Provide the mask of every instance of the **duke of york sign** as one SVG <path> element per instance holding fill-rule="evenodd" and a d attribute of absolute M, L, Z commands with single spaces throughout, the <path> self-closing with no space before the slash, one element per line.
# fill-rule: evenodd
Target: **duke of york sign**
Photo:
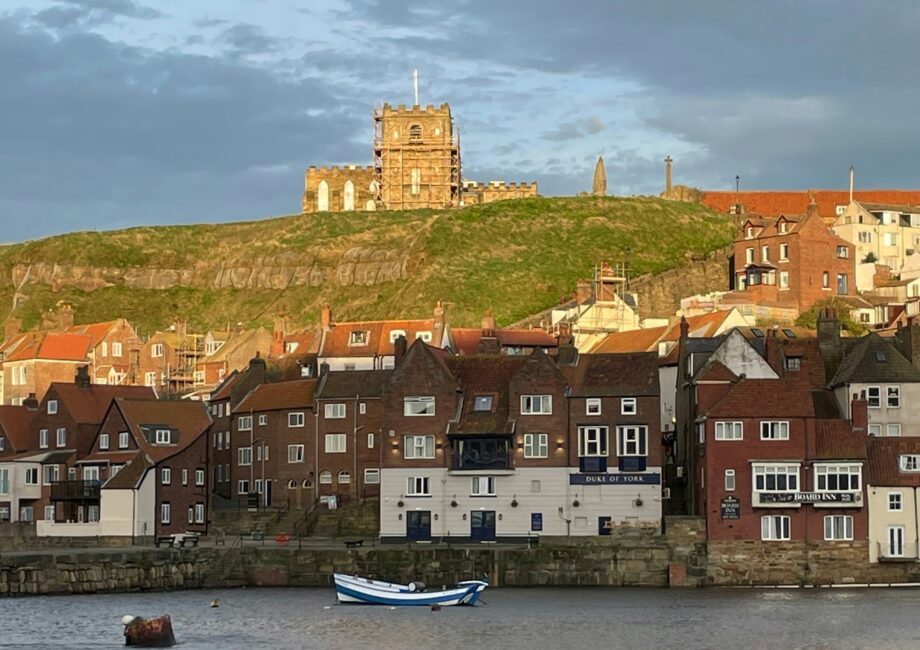
<path fill-rule="evenodd" d="M 608 473 L 599 473 L 595 474 L 569 474 L 570 485 L 626 485 L 631 484 L 658 485 L 661 481 L 661 475 L 658 473 L 639 473 L 635 474 L 621 473 L 612 474 Z"/>

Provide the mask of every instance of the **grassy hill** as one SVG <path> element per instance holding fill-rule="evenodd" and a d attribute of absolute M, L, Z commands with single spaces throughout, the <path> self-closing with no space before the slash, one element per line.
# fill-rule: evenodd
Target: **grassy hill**
<path fill-rule="evenodd" d="M 491 307 L 499 323 L 509 323 L 554 304 L 600 260 L 629 260 L 633 274 L 662 271 L 680 264 L 688 254 L 704 254 L 731 241 L 735 231 L 729 219 L 696 205 L 650 198 L 572 197 L 523 199 L 455 210 L 334 214 L 293 216 L 230 224 L 132 228 L 119 231 L 74 233 L 0 248 L 0 318 L 7 316 L 16 300 L 15 315 L 30 328 L 61 299 L 75 302 L 78 323 L 127 316 L 144 334 L 167 325 L 176 317 L 188 318 L 191 327 L 204 328 L 232 323 L 269 324 L 273 313 L 283 305 L 296 323 L 315 322 L 322 302 L 330 302 L 336 320 L 393 317 L 428 317 L 436 300 L 446 301 L 452 324 L 478 324 L 482 311 Z M 350 282 L 348 271 L 356 258 L 373 271 L 376 260 L 387 260 L 391 274 L 397 268 L 399 279 L 382 281 L 371 272 L 363 285 Z M 129 278 L 143 271 L 155 275 L 155 281 L 140 282 Z M 275 287 L 264 278 L 276 272 Z M 162 275 L 184 274 L 182 281 Z"/>

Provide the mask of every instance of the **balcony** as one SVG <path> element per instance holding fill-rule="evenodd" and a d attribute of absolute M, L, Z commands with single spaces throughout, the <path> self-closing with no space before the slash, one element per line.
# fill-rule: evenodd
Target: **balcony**
<path fill-rule="evenodd" d="M 473 436 L 451 439 L 451 471 L 488 472 L 492 473 L 513 471 L 511 447 L 511 440 L 509 436 Z"/>
<path fill-rule="evenodd" d="M 908 543 L 903 543 L 899 546 L 897 545 L 892 545 L 887 542 L 877 542 L 877 549 L 878 550 L 877 557 L 879 562 L 887 563 L 900 562 L 916 562 L 918 559 L 918 545 L 916 542 Z"/>
<path fill-rule="evenodd" d="M 51 501 L 98 501 L 100 497 L 101 480 L 68 480 L 64 481 L 51 482 Z"/>

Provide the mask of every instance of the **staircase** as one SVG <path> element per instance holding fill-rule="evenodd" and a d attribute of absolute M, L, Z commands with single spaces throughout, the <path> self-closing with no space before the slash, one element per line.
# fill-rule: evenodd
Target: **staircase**
<path fill-rule="evenodd" d="M 379 531 L 379 499 L 369 499 L 364 501 L 351 503 L 332 510 L 320 506 L 314 511 L 304 527 L 304 535 L 316 537 L 334 538 L 339 537 L 356 537 L 375 538 Z"/>
<path fill-rule="evenodd" d="M 246 586 L 246 577 L 243 571 L 241 557 L 242 537 L 237 536 L 229 546 L 219 551 L 217 556 L 202 577 L 202 584 L 206 587 L 239 587 Z"/>

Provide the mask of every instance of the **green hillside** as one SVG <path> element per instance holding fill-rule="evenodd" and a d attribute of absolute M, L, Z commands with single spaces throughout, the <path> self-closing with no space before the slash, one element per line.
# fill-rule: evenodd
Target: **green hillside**
<path fill-rule="evenodd" d="M 269 324 L 273 313 L 283 305 L 296 324 L 315 322 L 322 302 L 330 302 L 336 320 L 393 317 L 428 317 L 436 300 L 446 301 L 452 324 L 478 324 L 482 311 L 491 307 L 499 323 L 509 323 L 554 304 L 600 260 L 629 260 L 633 274 L 662 271 L 680 264 L 688 254 L 704 254 L 730 242 L 735 232 L 729 219 L 696 205 L 650 198 L 572 197 L 517 200 L 455 210 L 334 214 L 294 216 L 230 224 L 134 228 L 109 232 L 79 232 L 0 248 L 0 314 L 7 315 L 16 301 L 15 315 L 31 328 L 61 299 L 75 302 L 78 323 L 127 316 L 144 335 L 183 316 L 193 328 L 204 328 L 232 323 Z M 356 270 L 366 275 L 354 284 L 348 275 Z"/>

